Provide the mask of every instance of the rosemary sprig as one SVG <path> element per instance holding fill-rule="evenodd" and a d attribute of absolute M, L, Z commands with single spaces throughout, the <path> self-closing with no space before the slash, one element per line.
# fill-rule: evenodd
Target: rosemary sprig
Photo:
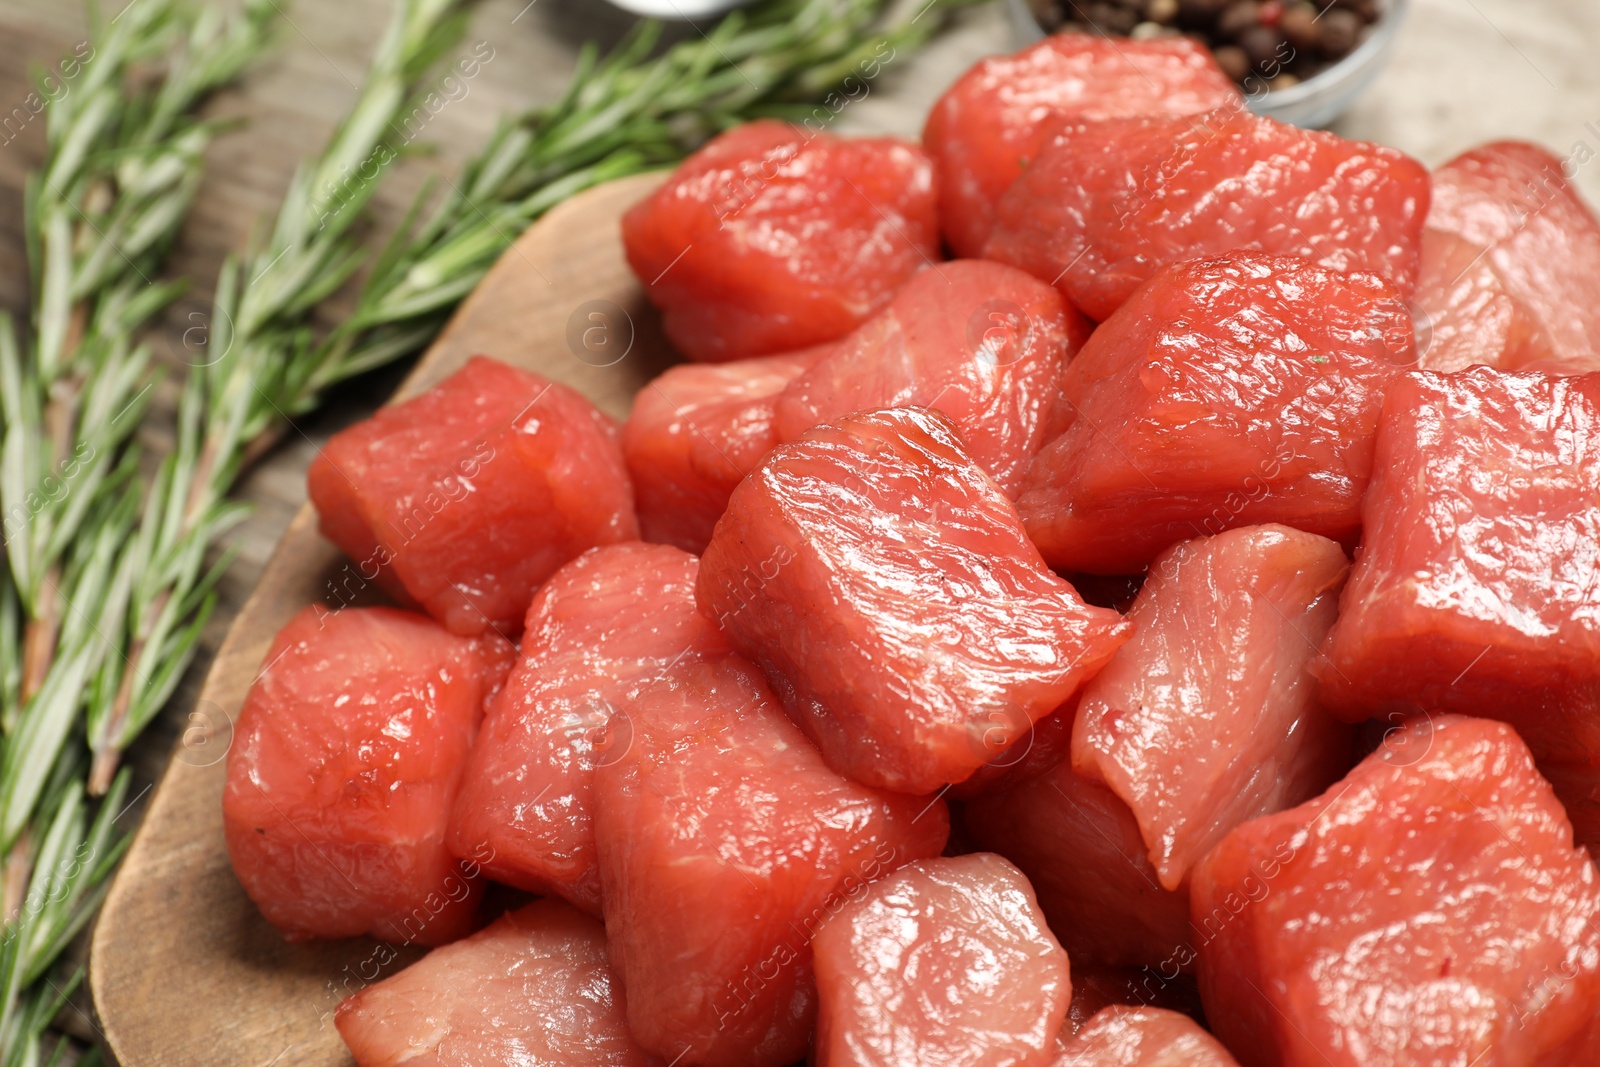
<path fill-rule="evenodd" d="M 77 83 L 47 112 L 48 161 L 29 181 L 25 226 L 33 284 L 31 344 L 21 345 L 9 321 L 0 319 L 0 507 L 5 517 L 11 616 L 20 620 L 21 652 L 0 713 L 0 851 L 9 851 L 33 815 L 47 778 L 75 724 L 88 675 L 117 649 L 103 637 L 123 609 L 127 595 L 84 557 L 105 538 L 91 517 L 117 513 L 102 503 L 130 491 L 134 466 L 124 445 L 145 411 L 152 382 L 149 347 L 129 341 L 179 292 L 179 286 L 151 282 L 195 195 L 204 151 L 216 129 L 195 119 L 195 108 L 262 49 L 271 14 L 271 0 L 249 3 L 243 18 L 231 19 L 181 0 L 139 0 L 98 31 Z M 165 75 L 152 82 L 148 71 L 159 62 Z"/>
<path fill-rule="evenodd" d="M 147 493 L 135 535 L 128 540 L 117 569 L 131 589 L 129 609 L 118 633 L 125 655 L 100 660 L 87 705 L 87 729 L 94 754 L 90 790 L 99 793 L 110 785 L 126 744 L 159 712 L 192 659 L 214 600 L 214 587 L 232 557 L 206 564 L 208 553 L 243 516 L 246 508 L 227 499 L 252 439 L 281 418 L 273 385 L 289 352 L 304 344 L 314 308 L 351 278 L 362 262 L 361 244 L 352 233 L 396 155 L 381 153 L 384 139 L 439 57 L 458 41 L 466 19 L 458 0 L 399 0 L 355 104 L 318 157 L 298 168 L 268 235 L 241 257 L 228 259 L 218 280 L 206 356 L 188 375 L 179 405 L 176 443 Z"/>
<path fill-rule="evenodd" d="M 367 205 L 400 146 L 386 139 L 409 108 L 397 87 L 434 61 L 447 34 L 412 32 L 419 20 L 445 18 L 446 4 L 405 3 L 385 41 L 402 45 L 390 62 L 376 64 L 361 101 L 328 150 L 292 184 L 268 243 L 223 268 L 216 287 L 210 333 L 211 361 L 191 374 L 180 406 L 178 444 L 152 492 L 128 556 L 140 577 L 128 616 L 127 663 L 106 660 L 89 706 L 89 734 L 95 757 L 91 789 L 106 788 L 125 748 L 159 711 L 194 652 L 222 563 L 206 569 L 207 552 L 242 513 L 226 497 L 241 470 L 275 442 L 294 416 L 316 408 L 332 384 L 411 354 L 431 340 L 455 306 L 524 229 L 557 202 L 590 186 L 679 160 L 715 132 L 759 115 L 805 113 L 797 102 L 818 99 L 850 75 L 868 81 L 898 49 L 914 47 L 935 32 L 962 0 L 932 5 L 906 21 L 876 30 L 886 0 L 776 0 L 727 16 L 705 36 L 656 52 L 660 26 L 648 22 L 604 60 L 587 47 L 569 89 L 557 103 L 503 125 L 430 211 L 426 190 L 394 238 L 369 265 L 350 317 L 318 339 L 309 326 L 311 312 L 364 266 L 361 252 L 348 235 Z"/>
<path fill-rule="evenodd" d="M 131 840 L 114 825 L 126 802 L 129 777 L 121 773 L 91 820 L 86 808 L 81 765 L 63 764 L 69 773 L 57 776 L 37 824 L 39 837 L 34 878 L 17 911 L 0 934 L 0 1064 L 10 1067 L 39 1064 L 46 1030 L 83 978 L 81 967 L 60 978 L 51 978 L 51 967 L 94 914 L 109 887 L 109 876 Z M 65 1041 L 57 1041 L 57 1055 L 63 1054 Z"/>
<path fill-rule="evenodd" d="M 127 780 L 119 777 L 91 820 L 82 752 L 69 742 L 98 665 L 121 651 L 105 635 L 114 634 L 131 592 L 114 568 L 137 514 L 137 454 L 128 441 L 146 409 L 154 379 L 150 349 L 130 341 L 178 294 L 180 286 L 152 282 L 198 188 L 204 152 L 218 128 L 195 117 L 201 103 L 263 49 L 273 10 L 271 0 L 250 0 L 239 18 L 181 0 L 136 0 L 107 23 L 91 11 L 91 43 L 60 67 L 66 90 L 47 91 L 46 164 L 27 183 L 25 228 L 33 296 L 26 344 L 9 319 L 0 318 L 0 510 L 4 520 L 6 566 L 0 570 L 0 854 L 4 855 L 4 910 L 0 933 L 0 1066 L 44 1063 L 45 1031 L 83 975 L 51 976 L 53 963 L 95 911 L 126 841 L 114 830 Z M 58 1039 L 48 1062 L 59 1062 L 69 1049 Z"/>

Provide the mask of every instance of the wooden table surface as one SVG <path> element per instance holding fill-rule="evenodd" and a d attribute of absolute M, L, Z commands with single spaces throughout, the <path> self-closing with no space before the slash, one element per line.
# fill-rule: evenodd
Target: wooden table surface
<path fill-rule="evenodd" d="M 1592 0 L 1415 0 L 1390 69 L 1335 128 L 1347 135 L 1383 141 L 1435 165 L 1479 141 L 1510 136 L 1539 141 L 1576 165 L 1575 181 L 1595 204 L 1600 199 L 1600 122 L 1600 4 Z M 172 310 L 152 340 L 161 359 L 181 372 L 181 336 L 207 308 L 210 288 L 224 254 L 243 245 L 251 227 L 274 208 L 298 158 L 320 143 L 352 100 L 379 28 L 388 16 L 389 0 L 351 0 L 292 4 L 284 0 L 285 23 L 275 52 L 213 106 L 215 114 L 247 119 L 247 128 L 221 137 L 213 147 L 199 200 L 170 263 L 170 274 L 192 278 L 193 294 Z M 597 0 L 486 0 L 477 6 L 462 52 L 485 40 L 495 52 L 465 97 L 445 108 L 427 128 L 437 154 L 407 161 L 385 186 L 377 202 L 378 229 L 386 230 L 429 172 L 453 172 L 490 132 L 500 114 L 553 99 L 565 84 L 582 40 L 615 41 L 630 20 Z M 304 472 L 320 441 L 376 406 L 400 378 L 395 371 L 376 374 L 345 387 L 321 414 L 301 420 L 284 444 L 248 477 L 238 494 L 256 509 L 235 535 L 240 556 L 221 588 L 222 603 L 207 627 L 203 652 L 167 712 L 133 753 L 144 784 L 159 775 L 210 656 L 286 524 L 304 498 Z M 998 4 L 968 13 L 954 31 L 921 53 L 891 66 L 870 94 L 841 115 L 841 131 L 916 135 L 928 106 L 941 89 L 978 56 L 1010 48 L 1010 29 Z M 0 0 L 0 118 L 22 103 L 30 89 L 30 69 L 53 63 L 83 38 L 86 13 L 75 0 Z M 37 120 L 0 150 L 0 306 L 25 319 L 28 284 L 20 232 L 23 175 L 43 157 L 42 121 Z M 142 434 L 152 443 L 170 439 L 175 372 Z"/>

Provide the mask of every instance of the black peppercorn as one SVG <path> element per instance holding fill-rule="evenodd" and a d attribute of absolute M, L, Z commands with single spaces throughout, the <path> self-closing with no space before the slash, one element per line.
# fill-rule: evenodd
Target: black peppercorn
<path fill-rule="evenodd" d="M 1340 58 L 1352 51 L 1359 43 L 1362 27 L 1361 19 L 1352 11 L 1337 7 L 1325 12 L 1320 21 L 1321 28 L 1319 46 L 1323 55 L 1332 58 Z"/>
<path fill-rule="evenodd" d="M 1222 39 L 1238 40 L 1248 29 L 1260 25 L 1260 4 L 1253 0 L 1233 0 L 1223 11 L 1217 22 L 1217 32 Z"/>

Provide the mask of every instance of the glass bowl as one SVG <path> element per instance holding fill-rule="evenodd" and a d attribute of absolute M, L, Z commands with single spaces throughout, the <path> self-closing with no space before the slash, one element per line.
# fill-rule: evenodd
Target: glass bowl
<path fill-rule="evenodd" d="M 1360 94 L 1368 88 L 1388 62 L 1400 27 L 1409 11 L 1411 0 L 1384 0 L 1382 14 L 1365 40 L 1347 56 L 1318 74 L 1294 86 L 1268 91 L 1264 85 L 1254 91 L 1245 90 L 1249 106 L 1255 113 L 1304 127 L 1319 128 L 1328 125 L 1346 111 Z M 1028 44 L 1041 39 L 1044 35 L 1025 0 L 1006 0 L 1019 45 Z"/>

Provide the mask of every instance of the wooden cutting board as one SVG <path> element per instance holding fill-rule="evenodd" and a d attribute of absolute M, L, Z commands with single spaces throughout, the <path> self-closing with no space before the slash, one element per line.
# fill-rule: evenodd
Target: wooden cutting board
<path fill-rule="evenodd" d="M 224 844 L 221 809 L 226 753 L 237 714 L 275 633 L 300 609 L 321 599 L 335 606 L 328 583 L 344 564 L 341 555 L 317 533 L 315 515 L 308 504 L 296 516 L 216 657 L 184 735 L 111 890 L 91 941 L 90 982 L 106 1042 L 123 1067 L 346 1067 L 354 1065 L 332 1025 L 332 1011 L 347 992 L 374 978 L 374 941 L 288 944 L 260 917 L 231 872 Z M 474 354 L 487 354 L 576 388 L 614 417 L 625 418 L 635 392 L 673 360 L 655 317 L 623 258 L 619 226 L 621 214 L 662 179 L 646 174 L 595 188 L 554 209 L 504 254 L 408 377 L 395 399 L 411 396 L 450 374 Z M 389 964 L 382 973 L 391 974 L 414 955 Z"/>

